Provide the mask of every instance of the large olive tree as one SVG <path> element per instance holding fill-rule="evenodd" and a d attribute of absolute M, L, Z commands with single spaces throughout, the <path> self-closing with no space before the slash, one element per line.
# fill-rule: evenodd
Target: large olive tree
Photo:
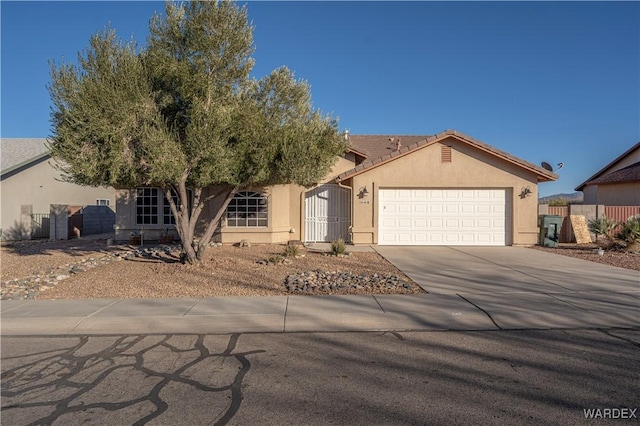
<path fill-rule="evenodd" d="M 304 81 L 298 81 L 285 66 L 260 79 L 250 78 L 253 48 L 252 27 L 247 21 L 247 9 L 229 1 L 213 2 L 166 3 L 164 16 L 154 15 L 150 22 L 150 34 L 143 48 L 133 41 L 123 42 L 110 27 L 91 37 L 88 48 L 79 54 L 77 63 L 53 63 L 49 88 L 53 104 L 50 146 L 53 157 L 59 160 L 66 179 L 79 184 L 125 188 L 152 186 L 161 188 L 171 208 L 186 260 L 190 263 L 201 262 L 205 250 L 228 204 L 238 190 L 252 186 L 292 183 L 307 185 L 317 181 L 331 169 L 336 157 L 347 148 L 338 132 L 336 120 L 312 108 L 309 87 Z M 220 207 L 200 235 L 196 235 L 203 208 L 218 197 Z"/>

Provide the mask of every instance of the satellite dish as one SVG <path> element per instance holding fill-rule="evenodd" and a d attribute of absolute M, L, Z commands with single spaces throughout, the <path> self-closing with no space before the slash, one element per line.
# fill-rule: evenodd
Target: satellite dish
<path fill-rule="evenodd" d="M 541 165 L 543 168 L 549 171 L 553 172 L 553 168 L 550 164 L 546 162 L 542 162 Z"/>

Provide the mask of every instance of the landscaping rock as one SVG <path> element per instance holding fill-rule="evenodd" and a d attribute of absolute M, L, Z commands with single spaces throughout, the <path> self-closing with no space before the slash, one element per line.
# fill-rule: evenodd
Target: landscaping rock
<path fill-rule="evenodd" d="M 388 291 L 392 291 L 399 288 L 410 289 L 414 288 L 411 284 L 394 275 L 382 274 L 384 275 L 374 274 L 370 277 L 365 273 L 357 274 L 336 271 L 332 272 L 325 272 L 321 270 L 303 272 L 289 275 L 285 280 L 284 284 L 289 293 L 330 294 L 337 291 L 349 293 L 350 292 L 362 292 L 363 290 L 384 288 Z"/>
<path fill-rule="evenodd" d="M 99 258 L 91 257 L 87 259 L 81 259 L 73 263 L 68 263 L 62 266 L 55 268 L 46 268 L 44 271 L 36 272 L 26 278 L 9 280 L 1 283 L 0 290 L 0 300 L 12 300 L 33 299 L 37 297 L 40 291 L 46 290 L 56 285 L 71 276 L 108 263 L 120 261 L 137 257 L 152 258 L 159 256 L 161 254 L 167 254 L 171 252 L 162 247 L 156 248 L 142 248 L 111 253 Z M 40 284 L 44 281 L 45 285 Z"/>

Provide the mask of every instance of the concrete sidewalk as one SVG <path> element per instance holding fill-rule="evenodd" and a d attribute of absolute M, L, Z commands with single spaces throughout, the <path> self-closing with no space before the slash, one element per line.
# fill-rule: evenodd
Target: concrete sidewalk
<path fill-rule="evenodd" d="M 587 294 L 539 294 L 517 295 L 478 295 L 462 294 L 311 296 L 238 297 L 153 299 L 95 299 L 81 300 L 1 301 L 1 335 L 62 335 L 167 334 L 207 334 L 269 332 L 298 332 L 440 330 L 486 330 L 526 328 L 533 329 L 595 327 L 638 327 L 638 294 L 621 293 L 610 294 L 604 302 L 602 295 L 591 297 Z"/>
<path fill-rule="evenodd" d="M 1 303 L 1 330 L 3 335 L 54 335 L 109 334 L 186 333 L 287 332 L 318 331 L 429 330 L 475 330 L 496 328 L 488 316 L 460 297 L 452 295 L 376 295 L 372 296 L 290 296 L 148 299 L 118 299 L 7 301 Z"/>

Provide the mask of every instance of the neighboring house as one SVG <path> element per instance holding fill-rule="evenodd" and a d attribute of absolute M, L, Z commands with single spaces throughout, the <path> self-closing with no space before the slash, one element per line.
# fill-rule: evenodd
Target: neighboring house
<path fill-rule="evenodd" d="M 619 206 L 640 206 L 640 142 L 639 142 L 608 164 L 576 188 L 576 191 L 582 191 L 584 195 L 584 204 Z"/>
<path fill-rule="evenodd" d="M 306 188 L 295 185 L 281 185 L 264 188 L 254 188 L 239 192 L 228 207 L 215 238 L 224 243 L 236 243 L 244 238 L 256 243 L 274 243 L 298 240 L 307 242 L 330 241 L 340 237 L 355 244 L 418 245 L 524 245 L 535 244 L 538 238 L 537 215 L 538 183 L 558 179 L 554 173 L 485 144 L 454 130 L 448 130 L 434 136 L 351 135 L 351 149 L 337 160 L 332 172 L 314 187 Z M 143 230 L 149 239 L 157 239 L 162 228 L 172 225 L 173 219 L 161 191 L 154 187 L 118 191 L 116 230 L 117 240 L 126 240 L 132 231 Z M 203 213 L 205 218 L 214 216 L 212 209 Z"/>
<path fill-rule="evenodd" d="M 0 143 L 1 171 L 0 184 L 0 215 L 1 237 L 6 240 L 27 239 L 31 237 L 31 224 L 25 218 L 31 215 L 35 221 L 48 220 L 51 204 L 76 206 L 99 205 L 108 205 L 111 209 L 115 209 L 115 190 L 111 188 L 97 188 L 77 185 L 61 181 L 60 172 L 54 168 L 52 160 L 44 138 L 31 139 L 23 138 L 1 138 Z"/>

